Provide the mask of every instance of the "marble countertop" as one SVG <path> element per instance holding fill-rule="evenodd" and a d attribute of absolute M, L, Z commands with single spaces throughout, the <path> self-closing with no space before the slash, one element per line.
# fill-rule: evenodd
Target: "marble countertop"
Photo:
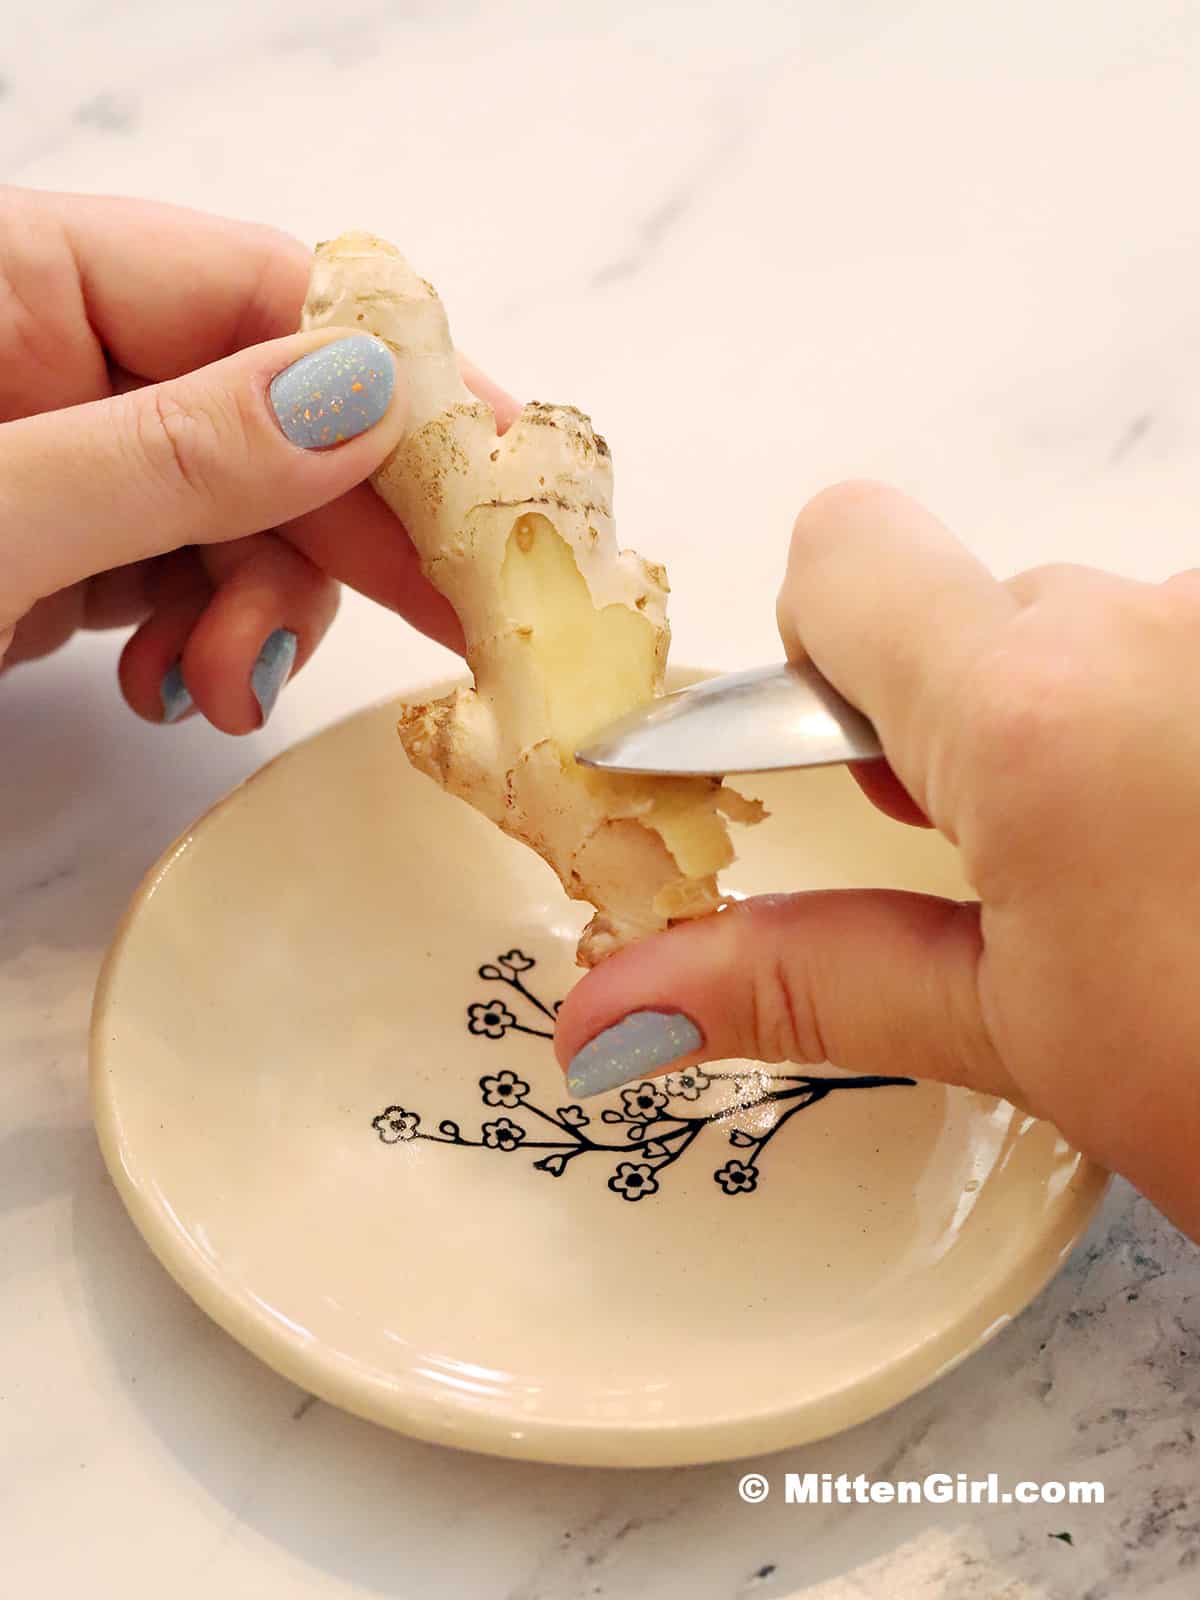
<path fill-rule="evenodd" d="M 0 178 L 25 185 L 144 194 L 277 223 L 310 240 L 356 225 L 396 238 L 440 286 L 465 349 L 519 395 L 575 401 L 593 414 L 614 449 L 622 537 L 670 566 L 678 659 L 741 667 L 774 656 L 773 598 L 792 512 L 820 485 L 849 473 L 888 477 L 928 500 L 1002 573 L 1049 559 L 1083 560 L 1149 578 L 1195 563 L 1200 540 L 1200 209 L 1192 176 L 1200 126 L 1200 10 L 1179 0 L 957 5 L 948 0 L 707 6 L 613 0 L 603 9 L 464 0 L 207 0 L 44 0 L 0 58 Z M 441 650 L 352 598 L 324 648 L 257 737 L 233 742 L 194 722 L 170 731 L 140 725 L 117 700 L 113 639 L 92 637 L 0 684 L 0 1557 L 6 1593 L 197 1597 L 471 1596 L 473 1600 L 777 1600 L 777 1596 L 1166 1597 L 1196 1593 L 1195 1425 L 1200 1402 L 1200 1257 L 1146 1204 L 1117 1184 L 1084 1245 L 1029 1311 L 950 1377 L 870 1425 L 755 1467 L 903 1478 L 934 1471 L 1105 1481 L 1104 1508 L 807 1507 L 739 1502 L 736 1465 L 638 1474 L 519 1466 L 408 1442 L 305 1399 L 210 1325 L 150 1259 L 104 1174 L 88 1119 L 85 1026 L 100 955 L 142 870 L 196 813 L 275 752 L 346 712 L 446 669 Z"/>

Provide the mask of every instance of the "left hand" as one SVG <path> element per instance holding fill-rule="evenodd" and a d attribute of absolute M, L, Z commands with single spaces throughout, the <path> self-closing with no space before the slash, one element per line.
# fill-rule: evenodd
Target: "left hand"
<path fill-rule="evenodd" d="M 257 729 L 269 708 L 254 691 L 252 673 L 265 641 L 282 633 L 294 636 L 295 669 L 307 659 L 334 618 L 339 579 L 394 610 L 430 636 L 456 649 L 462 638 L 452 610 L 424 579 L 403 528 L 364 481 L 395 445 L 403 425 L 405 396 L 397 393 L 373 424 L 332 448 L 302 449 L 285 437 L 268 401 L 271 379 L 299 358 L 334 341 L 344 330 L 296 334 L 311 261 L 306 247 L 282 233 L 159 204 L 0 189 L 0 667 L 44 656 L 81 628 L 137 627 L 120 660 L 120 683 L 129 705 L 149 721 L 164 721 L 163 685 L 171 673 L 214 726 L 233 735 Z M 508 425 L 516 404 L 469 368 L 465 378 Z"/>

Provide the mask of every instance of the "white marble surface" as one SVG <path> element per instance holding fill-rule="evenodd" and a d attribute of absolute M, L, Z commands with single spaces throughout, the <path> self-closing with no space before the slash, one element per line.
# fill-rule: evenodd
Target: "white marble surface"
<path fill-rule="evenodd" d="M 820 484 L 851 472 L 890 477 L 927 498 L 1001 571 L 1048 559 L 1090 560 L 1149 578 L 1196 562 L 1200 493 L 1200 207 L 1193 175 L 1200 130 L 1200 11 L 1186 0 L 799 4 L 538 6 L 513 0 L 290 1 L 46 0 L 7 31 L 0 66 L 0 178 L 29 185 L 138 193 L 278 222 L 310 240 L 356 224 L 396 237 L 441 287 L 465 347 L 519 394 L 583 404 L 614 445 L 622 534 L 672 569 L 678 657 L 733 667 L 773 656 L 773 595 L 791 511 Z M 762 1466 L 910 1478 L 929 1470 L 1105 1480 L 1104 1510 L 744 1507 L 734 1466 L 640 1475 L 520 1467 L 413 1444 L 316 1405 L 261 1367 L 197 1313 L 146 1254 L 102 1171 L 86 1113 L 84 1028 L 99 957 L 140 871 L 196 812 L 273 752 L 353 708 L 443 669 L 443 653 L 354 601 L 264 734 L 236 743 L 197 725 L 159 732 L 125 714 L 114 691 L 114 641 L 94 638 L 0 684 L 0 1582 L 5 1593 L 204 1597 L 471 1596 L 475 1600 L 767 1600 L 820 1584 L 819 1595 L 1171 1597 L 1197 1592 L 1194 1422 L 1200 1402 L 1200 1260 L 1146 1205 L 1118 1186 L 1085 1248 L 1029 1312 L 950 1378 L 873 1424 Z"/>

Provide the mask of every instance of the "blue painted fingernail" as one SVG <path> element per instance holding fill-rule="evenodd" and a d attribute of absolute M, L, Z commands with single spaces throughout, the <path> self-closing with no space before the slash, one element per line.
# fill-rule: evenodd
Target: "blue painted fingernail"
<path fill-rule="evenodd" d="M 282 431 L 291 442 L 308 450 L 333 447 L 368 430 L 385 415 L 394 389 L 395 371 L 392 353 L 382 341 L 366 334 L 356 334 L 331 342 L 305 356 L 275 376 L 270 385 L 270 399 Z"/>
<path fill-rule="evenodd" d="M 166 725 L 176 722 L 192 707 L 193 701 L 184 681 L 180 663 L 176 662 L 162 678 L 159 691 L 163 714 L 162 720 Z"/>
<path fill-rule="evenodd" d="M 297 636 L 289 630 L 280 628 L 270 634 L 259 653 L 251 672 L 251 686 L 262 713 L 262 724 L 266 723 L 294 664 L 298 643 Z"/>
<path fill-rule="evenodd" d="M 567 1086 L 573 1098 L 585 1098 L 646 1075 L 695 1051 L 703 1045 L 703 1035 L 695 1023 L 681 1012 L 635 1011 L 596 1036 L 575 1055 L 567 1070 Z"/>

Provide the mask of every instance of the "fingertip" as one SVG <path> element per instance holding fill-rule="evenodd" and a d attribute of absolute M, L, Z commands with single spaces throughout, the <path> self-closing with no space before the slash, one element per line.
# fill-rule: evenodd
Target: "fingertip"
<path fill-rule="evenodd" d="M 838 545 L 848 524 L 869 515 L 879 526 L 897 504 L 905 503 L 904 497 L 886 484 L 871 479 L 847 479 L 823 488 L 802 506 L 792 524 L 784 576 L 776 601 L 777 626 L 789 660 L 801 659 L 805 654 L 801 621 L 807 576 L 814 561 L 818 559 L 823 544 Z"/>
<path fill-rule="evenodd" d="M 299 643 L 297 634 L 289 628 L 280 625 L 268 635 L 252 666 L 250 674 L 251 689 L 259 708 L 261 726 L 267 722 L 283 687 L 294 671 Z"/>
<path fill-rule="evenodd" d="M 575 1064 L 582 1053 L 591 1062 L 615 1043 L 630 1051 L 645 1051 L 629 1072 L 666 1070 L 685 1055 L 694 1058 L 707 1047 L 711 1028 L 706 1023 L 702 1001 L 703 975 L 709 968 L 716 941 L 723 937 L 722 922 L 728 911 L 651 936 L 617 952 L 587 973 L 569 994 L 559 1010 L 554 1043 L 556 1058 L 568 1079 L 579 1074 Z M 638 1023 L 627 1038 L 595 1042 L 636 1013 L 655 1013 L 674 1020 L 660 1024 Z M 668 1046 L 675 1054 L 651 1068 L 650 1055 Z M 653 1038 L 638 1037 L 648 1029 Z"/>
<path fill-rule="evenodd" d="M 264 727 L 285 687 L 308 661 L 335 618 L 340 591 L 298 553 L 271 535 L 263 535 L 261 546 L 221 583 L 191 631 L 183 653 L 183 673 L 194 700 L 215 728 L 237 738 L 253 733 Z"/>
<path fill-rule="evenodd" d="M 886 760 L 849 763 L 849 771 L 865 797 L 880 811 L 891 819 L 909 826 L 930 829 L 934 825 L 905 788 Z"/>
<path fill-rule="evenodd" d="M 566 1068 L 566 1085 L 573 1099 L 585 1099 L 640 1079 L 651 1078 L 702 1060 L 706 1042 L 702 1029 L 690 1015 L 672 1008 L 636 1008 L 592 1037 L 573 1054 Z"/>
<path fill-rule="evenodd" d="M 181 662 L 175 661 L 160 680 L 159 693 L 163 723 L 172 724 L 181 720 L 194 709 L 194 703 L 183 675 Z"/>
<path fill-rule="evenodd" d="M 200 712 L 218 731 L 237 737 L 262 728 L 284 687 L 311 655 L 336 616 L 339 589 L 298 552 L 271 534 L 206 549 L 203 561 L 163 590 L 170 595 L 125 645 L 117 671 L 122 691 L 131 708 L 149 723 L 172 724 Z"/>
<path fill-rule="evenodd" d="M 914 504 L 904 493 L 884 481 L 864 477 L 844 479 L 826 486 L 808 500 L 797 515 L 794 529 L 802 533 L 812 528 L 840 522 L 866 514 L 874 518 L 881 512 L 899 506 L 910 506 Z"/>
<path fill-rule="evenodd" d="M 123 647 L 118 664 L 118 683 L 126 703 L 143 720 L 153 724 L 174 724 L 193 714 L 195 710 L 181 659 L 191 630 L 205 606 L 207 594 L 202 595 L 161 607 L 131 635 Z"/>
<path fill-rule="evenodd" d="M 459 352 L 457 358 L 459 369 L 463 380 L 476 396 L 491 407 L 496 421 L 497 433 L 503 436 L 522 409 L 520 402 L 486 375 L 471 361 Z"/>
<path fill-rule="evenodd" d="M 287 682 L 312 652 L 300 646 L 300 632 L 279 622 L 262 607 L 240 613 L 218 594 L 194 627 L 183 652 L 182 670 L 197 706 L 213 727 L 230 737 L 244 737 L 261 730 Z M 285 635 L 292 642 L 286 658 L 272 646 L 275 635 Z"/>
<path fill-rule="evenodd" d="M 289 442 L 307 452 L 324 454 L 340 449 L 387 421 L 382 437 L 388 441 L 402 429 L 406 410 L 393 354 L 385 342 L 369 332 L 348 332 L 343 328 L 326 328 L 294 336 L 296 340 L 310 346 L 273 373 L 266 385 L 266 397 L 277 426 Z"/>

